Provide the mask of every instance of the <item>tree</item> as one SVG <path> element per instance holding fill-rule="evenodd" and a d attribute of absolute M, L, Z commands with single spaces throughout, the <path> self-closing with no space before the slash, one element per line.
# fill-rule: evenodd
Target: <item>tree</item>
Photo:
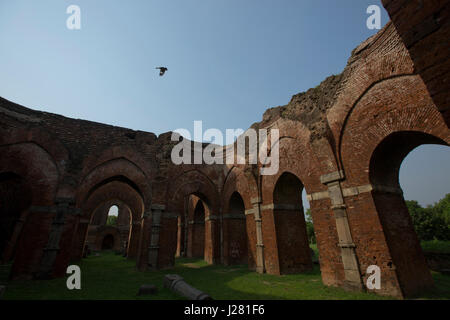
<path fill-rule="evenodd" d="M 445 197 L 435 204 L 435 206 L 434 206 L 437 210 L 441 214 L 447 225 L 450 225 L 450 193 L 447 193 Z"/>
<path fill-rule="evenodd" d="M 446 219 L 446 215 L 450 201 L 449 195 L 446 195 L 446 197 L 433 206 L 429 206 L 424 208 L 419 205 L 417 201 L 405 201 L 412 219 L 415 230 L 420 240 L 450 240 L 450 225 Z"/>
<path fill-rule="evenodd" d="M 308 208 L 305 213 L 305 218 L 307 233 L 309 243 L 313 244 L 316 243 L 316 239 L 314 231 L 314 226 L 312 221 L 311 210 Z"/>

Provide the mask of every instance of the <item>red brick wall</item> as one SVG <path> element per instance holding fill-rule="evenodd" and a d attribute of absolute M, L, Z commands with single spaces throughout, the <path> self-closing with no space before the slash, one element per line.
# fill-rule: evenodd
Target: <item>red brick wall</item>
<path fill-rule="evenodd" d="M 393 21 L 377 34 L 364 42 L 354 50 L 343 73 L 326 81 L 316 88 L 294 97 L 288 105 L 268 110 L 256 127 L 278 128 L 280 132 L 280 169 L 276 175 L 259 177 L 257 168 L 248 166 L 207 165 L 173 165 L 170 161 L 170 132 L 157 137 L 153 134 L 63 117 L 31 110 L 0 99 L 2 114 L 0 121 L 0 173 L 13 168 L 31 187 L 32 205 L 53 206 L 56 197 L 72 198 L 85 217 L 90 217 L 96 207 L 113 198 L 119 198 L 132 210 L 133 222 L 141 223 L 139 228 L 133 225 L 130 250 L 136 252 L 138 269 L 146 271 L 148 264 L 148 249 L 152 227 L 150 217 L 143 218 L 144 212 L 150 213 L 152 203 L 165 204 L 167 213 L 185 214 L 185 198 L 193 195 L 205 203 L 203 230 L 198 233 L 197 224 L 188 225 L 188 255 L 194 255 L 201 250 L 208 263 L 219 263 L 221 252 L 225 263 L 230 263 L 231 241 L 245 242 L 242 230 L 247 230 L 249 268 L 254 269 L 256 258 L 256 232 L 254 199 L 261 201 L 262 231 L 266 272 L 276 274 L 301 271 L 308 264 L 305 241 L 304 218 L 300 211 L 301 201 L 285 201 L 295 183 L 291 180 L 278 198 L 273 191 L 283 172 L 290 172 L 301 182 L 311 199 L 310 204 L 317 238 L 322 279 L 326 285 L 344 286 L 346 282 L 333 207 L 320 176 L 341 170 L 345 209 L 362 282 L 367 278 L 365 271 L 368 265 L 378 264 L 382 271 L 382 289 L 376 293 L 408 297 L 430 286 L 430 280 L 402 198 L 394 192 L 399 187 L 397 177 L 400 164 L 408 151 L 423 143 L 449 144 L 448 113 L 448 53 L 444 48 L 448 37 L 448 1 L 417 1 L 383 0 Z M 38 270 L 43 249 L 47 243 L 53 214 L 33 212 L 29 215 L 20 238 L 13 268 L 13 275 L 29 275 Z M 173 265 L 177 241 L 177 223 L 175 218 L 162 218 L 158 258 L 159 268 Z M 68 218 L 60 240 L 61 250 L 54 263 L 56 270 L 62 270 L 67 261 L 68 240 L 76 233 L 76 224 Z M 246 223 L 223 219 L 230 211 L 228 200 L 235 191 L 240 194 L 247 212 Z M 281 212 L 277 204 L 298 204 L 297 212 Z M 384 149 L 383 143 L 392 138 L 397 142 Z M 191 201 L 188 210 L 191 221 L 194 205 Z M 405 130 L 417 133 L 398 138 Z M 302 187 L 296 187 L 299 196 Z"/>
<path fill-rule="evenodd" d="M 447 41 L 450 37 L 450 1 L 446 0 L 426 1 L 413 0 L 409 1 L 393 0 L 381 0 L 409 52 L 414 63 L 415 70 L 423 79 L 430 95 L 439 110 L 441 111 L 448 126 L 450 122 L 450 52 Z"/>

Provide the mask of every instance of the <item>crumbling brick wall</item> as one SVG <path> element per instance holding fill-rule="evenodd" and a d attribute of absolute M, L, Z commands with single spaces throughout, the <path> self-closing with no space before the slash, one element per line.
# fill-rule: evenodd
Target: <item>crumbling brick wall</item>
<path fill-rule="evenodd" d="M 366 289 L 367 267 L 374 264 L 380 267 L 382 284 L 377 293 L 402 297 L 415 295 L 433 284 L 405 205 L 398 179 L 399 166 L 409 151 L 424 143 L 449 144 L 448 113 L 448 62 L 442 49 L 448 27 L 448 1 L 421 2 L 425 8 L 419 12 L 413 6 L 417 1 L 385 1 L 385 5 L 393 20 L 378 33 L 361 44 L 353 51 L 342 73 L 328 78 L 316 87 L 293 97 L 287 105 L 266 110 L 261 121 L 251 126 L 256 129 L 279 129 L 279 172 L 271 176 L 260 176 L 261 165 L 173 164 L 169 157 L 174 144 L 169 133 L 159 135 L 101 124 L 28 109 L 0 98 L 0 174 L 5 177 L 14 176 L 27 186 L 26 208 L 0 209 L 7 214 L 21 217 L 10 233 L 10 246 L 1 253 L 14 256 L 13 277 L 51 277 L 63 275 L 70 258 L 81 258 L 87 232 L 95 209 L 116 198 L 128 206 L 132 214 L 130 239 L 128 251 L 140 271 L 173 266 L 176 253 L 194 255 L 195 247 L 203 246 L 204 258 L 208 263 L 234 263 L 231 243 L 238 238 L 241 248 L 247 240 L 247 261 L 251 270 L 276 274 L 305 271 L 311 267 L 301 200 L 294 197 L 293 202 L 281 200 L 285 194 L 306 189 L 316 233 L 322 279 L 325 284 L 361 290 Z M 203 236 L 193 241 L 193 213 L 198 200 L 204 203 Z M 238 219 L 229 204 L 233 194 L 242 198 Z M 284 174 L 294 177 L 280 193 L 275 191 Z M 5 178 L 0 181 L 1 189 L 13 183 Z M 406 25 L 402 21 L 411 15 L 413 23 Z M 237 235 L 246 230 L 246 240 Z M 439 73 L 429 74 L 439 66 Z"/>

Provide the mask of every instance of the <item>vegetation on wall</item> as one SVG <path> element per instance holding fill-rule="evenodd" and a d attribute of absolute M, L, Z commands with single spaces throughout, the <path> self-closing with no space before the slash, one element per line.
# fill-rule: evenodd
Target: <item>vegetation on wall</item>
<path fill-rule="evenodd" d="M 112 226 L 117 224 L 117 216 L 109 215 L 107 219 L 106 225 L 110 225 Z"/>

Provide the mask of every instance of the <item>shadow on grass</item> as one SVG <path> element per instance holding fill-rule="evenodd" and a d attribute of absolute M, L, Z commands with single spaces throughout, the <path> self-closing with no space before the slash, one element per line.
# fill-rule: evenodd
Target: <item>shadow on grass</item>
<path fill-rule="evenodd" d="M 138 272 L 135 267 L 135 261 L 126 259 L 110 252 L 103 252 L 98 256 L 90 256 L 77 263 L 81 269 L 81 290 L 68 290 L 66 286 L 66 278 L 62 278 L 50 280 L 18 281 L 9 281 L 4 299 L 17 300 L 33 300 L 37 299 L 50 300 L 68 299 L 73 300 L 81 299 L 86 300 L 171 300 L 185 299 L 163 287 L 164 274 L 179 274 L 192 286 L 209 294 L 213 299 L 242 300 L 310 299 L 328 299 L 333 300 L 340 299 L 389 299 L 389 297 L 382 297 L 371 293 L 347 292 L 342 289 L 324 286 L 321 281 L 319 266 L 315 266 L 311 272 L 300 274 L 278 276 L 258 273 L 248 270 L 246 265 L 235 266 L 209 265 L 202 260 L 181 258 L 177 260 L 174 268 L 164 270 L 144 272 Z M 437 290 L 422 297 L 430 299 L 443 298 L 449 298 L 450 277 L 434 273 L 436 283 L 440 283 Z M 150 296 L 137 296 L 137 292 L 141 284 L 154 284 L 158 289 L 157 294 Z"/>

